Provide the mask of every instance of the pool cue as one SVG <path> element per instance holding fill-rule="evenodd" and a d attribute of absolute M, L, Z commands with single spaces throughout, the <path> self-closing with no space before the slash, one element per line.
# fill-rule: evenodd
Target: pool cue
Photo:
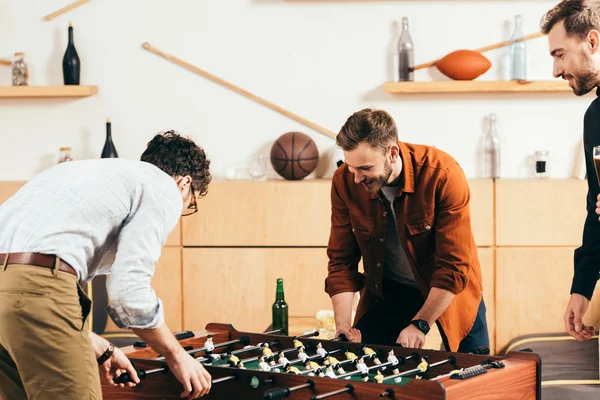
<path fill-rule="evenodd" d="M 0 65 L 12 66 L 10 65 L 12 65 L 12 61 L 4 59 L 0 59 Z"/>
<path fill-rule="evenodd" d="M 49 14 L 42 19 L 45 21 L 49 21 L 67 12 L 88 2 L 92 0 L 79 0 L 66 6 L 50 14 Z"/>
<path fill-rule="evenodd" d="M 156 48 L 146 42 L 141 46 L 146 50 L 147 50 L 206 78 L 228 88 L 233 91 L 259 103 L 292 119 L 328 137 L 335 139 L 336 134 L 319 125 L 305 119 L 275 104 L 255 95 L 250 92 L 243 89 L 195 66 L 176 57 Z"/>
<path fill-rule="evenodd" d="M 474 50 L 472 51 L 479 52 L 483 52 L 492 50 L 500 48 L 505 46 L 510 45 L 511 41 L 507 40 L 498 43 L 480 48 Z M 414 70 L 417 70 L 431 67 L 436 65 L 440 60 L 440 59 L 414 66 Z M 541 32 L 531 34 L 527 35 L 515 41 L 518 42 L 525 41 L 543 36 L 545 35 Z"/>

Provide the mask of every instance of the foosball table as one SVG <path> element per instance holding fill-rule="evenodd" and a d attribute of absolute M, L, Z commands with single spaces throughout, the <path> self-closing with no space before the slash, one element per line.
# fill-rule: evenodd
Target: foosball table
<path fill-rule="evenodd" d="M 227 324 L 210 323 L 201 332 L 188 332 L 190 337 L 180 340 L 181 345 L 203 365 L 212 377 L 212 390 L 202 399 L 271 400 L 283 398 L 302 400 L 332 399 L 336 400 L 359 399 L 461 400 L 478 399 L 527 400 L 541 399 L 541 361 L 537 355 L 529 351 L 511 352 L 504 356 L 495 356 L 371 345 L 344 341 L 344 337 L 328 340 L 319 339 L 317 332 L 295 337 L 281 335 L 279 331 L 260 333 L 241 332 Z M 103 399 L 180 399 L 183 387 L 168 370 L 164 358 L 142 343 L 122 348 L 132 362 L 140 378 L 140 383 L 135 387 L 115 388 L 102 382 Z M 128 375 L 120 376 L 122 382 L 128 382 Z"/>

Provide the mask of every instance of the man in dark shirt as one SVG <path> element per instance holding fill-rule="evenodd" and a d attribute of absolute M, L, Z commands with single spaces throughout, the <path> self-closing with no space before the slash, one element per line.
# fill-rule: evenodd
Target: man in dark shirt
<path fill-rule="evenodd" d="M 600 2 L 585 0 L 564 0 L 545 14 L 541 24 L 541 31 L 548 35 L 550 54 L 554 60 L 553 75 L 568 80 L 569 85 L 577 96 L 581 96 L 596 88 L 596 94 L 600 97 L 600 30 Z M 594 165 L 594 146 L 600 146 L 600 98 L 596 97 L 585 113 L 583 137 L 588 185 L 587 206 L 587 215 L 584 225 L 582 246 L 575 250 L 574 259 L 574 274 L 570 293 L 571 297 L 564 315 L 565 327 L 569 334 L 580 341 L 591 339 L 595 331 L 595 327 L 583 325 L 582 319 L 587 310 L 600 274 L 600 222 L 596 214 L 600 214 L 600 175 L 597 175 Z"/>

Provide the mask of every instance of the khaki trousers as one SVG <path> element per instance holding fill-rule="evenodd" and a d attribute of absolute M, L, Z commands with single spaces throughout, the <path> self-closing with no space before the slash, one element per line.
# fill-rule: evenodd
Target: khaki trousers
<path fill-rule="evenodd" d="M 69 273 L 28 265 L 10 265 L 3 267 L 0 263 L 0 400 L 13 400 L 102 399 L 98 367 L 91 342 L 88 336 L 87 319 L 91 309 L 91 301 L 78 284 L 77 277 Z"/>

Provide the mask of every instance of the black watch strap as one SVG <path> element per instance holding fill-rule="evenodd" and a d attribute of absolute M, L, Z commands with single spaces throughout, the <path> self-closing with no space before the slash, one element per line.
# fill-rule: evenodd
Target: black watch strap
<path fill-rule="evenodd" d="M 430 328 L 429 324 L 424 320 L 420 319 L 418 320 L 414 320 L 409 323 L 415 326 L 425 335 L 429 334 Z"/>
<path fill-rule="evenodd" d="M 112 356 L 114 352 L 114 348 L 113 344 L 109 343 L 109 346 L 107 350 L 97 359 L 98 365 L 102 365 L 105 362 Z"/>

